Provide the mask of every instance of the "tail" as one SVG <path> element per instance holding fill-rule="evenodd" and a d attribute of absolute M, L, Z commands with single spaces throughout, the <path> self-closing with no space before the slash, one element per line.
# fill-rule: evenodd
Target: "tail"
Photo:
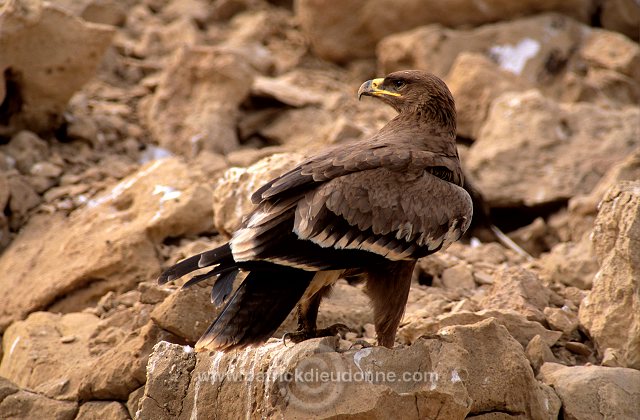
<path fill-rule="evenodd" d="M 197 350 L 207 349 L 228 351 L 264 342 L 273 334 L 300 300 L 311 281 L 315 273 L 296 269 L 286 268 L 281 270 L 265 271 L 252 271 L 238 288 L 217 318 L 200 339 L 196 345 Z"/>
<path fill-rule="evenodd" d="M 214 276 L 221 275 L 225 275 L 238 270 L 229 245 L 228 243 L 215 249 L 201 253 L 186 259 L 164 271 L 158 278 L 158 284 L 164 284 L 170 281 L 175 280 L 189 273 L 206 267 L 215 266 L 213 270 L 201 275 L 195 276 L 183 285 L 183 288 L 188 287 Z"/>

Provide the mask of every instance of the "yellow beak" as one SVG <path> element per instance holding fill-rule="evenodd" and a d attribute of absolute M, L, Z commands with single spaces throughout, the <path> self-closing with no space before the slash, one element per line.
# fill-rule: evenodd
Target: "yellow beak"
<path fill-rule="evenodd" d="M 398 97 L 402 96 L 399 93 L 379 88 L 384 83 L 384 78 L 377 78 L 365 82 L 361 85 L 358 91 L 358 99 L 360 100 L 363 95 L 368 96 L 392 96 Z"/>

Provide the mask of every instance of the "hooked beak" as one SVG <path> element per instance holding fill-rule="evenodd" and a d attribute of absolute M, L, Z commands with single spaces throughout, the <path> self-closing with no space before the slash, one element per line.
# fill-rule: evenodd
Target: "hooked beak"
<path fill-rule="evenodd" d="M 377 78 L 365 82 L 361 85 L 358 91 L 358 100 L 360 100 L 362 96 L 378 96 L 376 97 L 385 96 L 391 96 L 400 97 L 401 95 L 399 93 L 379 88 L 384 83 L 384 78 Z"/>

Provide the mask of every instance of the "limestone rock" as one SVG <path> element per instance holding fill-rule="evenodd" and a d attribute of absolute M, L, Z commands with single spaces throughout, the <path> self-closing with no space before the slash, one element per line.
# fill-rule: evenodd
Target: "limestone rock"
<path fill-rule="evenodd" d="M 106 401 L 90 401 L 81 405 L 75 420 L 100 420 L 105 419 L 122 420 L 126 420 L 130 418 L 126 409 L 122 403 L 115 401 L 108 402 Z"/>
<path fill-rule="evenodd" d="M 554 363 L 546 363 L 541 367 L 540 378 L 545 384 L 552 386 L 562 401 L 562 413 L 564 419 L 594 419 L 635 418 L 640 410 L 640 372 L 634 369 L 622 368 L 613 368 L 594 366 L 564 366 Z"/>
<path fill-rule="evenodd" d="M 485 25 L 474 29 L 448 29 L 438 25 L 429 25 L 386 37 L 378 44 L 377 53 L 379 66 L 384 73 L 407 68 L 423 68 L 443 77 L 450 72 L 455 61 L 460 54 L 482 54 L 495 63 L 503 70 L 517 77 L 522 85 L 535 87 L 551 98 L 568 102 L 588 101 L 601 103 L 608 106 L 636 105 L 640 96 L 640 88 L 634 67 L 629 65 L 637 60 L 638 46 L 621 35 L 591 28 L 567 17 L 555 14 L 544 14 L 511 21 Z M 503 85 L 502 79 L 495 77 L 493 83 Z M 467 131 L 463 123 L 463 134 Z"/>
<path fill-rule="evenodd" d="M 5 354 L 0 365 L 0 375 L 13 381 L 21 387 L 29 389 L 51 398 L 58 398 L 68 400 L 77 400 L 81 380 L 90 368 L 91 357 L 88 344 L 91 335 L 95 332 L 99 319 L 94 315 L 83 313 L 60 315 L 44 312 L 32 313 L 26 320 L 14 323 L 5 332 L 3 338 L 3 346 Z"/>
<path fill-rule="evenodd" d="M 126 400 L 130 394 L 145 382 L 147 362 L 154 345 L 161 340 L 176 340 L 175 336 L 162 330 L 151 322 L 141 329 L 131 332 L 127 338 L 114 347 L 92 360 L 89 371 L 84 376 L 79 388 L 79 399 L 84 400 L 105 399 Z"/>
<path fill-rule="evenodd" d="M 513 310 L 522 314 L 528 319 L 540 322 L 544 321 L 545 317 L 542 311 L 549 305 L 550 293 L 548 289 L 544 286 L 535 273 L 522 268 L 508 268 L 498 272 L 491 287 L 479 303 L 482 308 L 489 309 L 500 309 Z"/>
<path fill-rule="evenodd" d="M 508 71 L 502 69 L 487 57 L 481 54 L 462 52 L 455 60 L 446 78 L 447 83 L 455 99 L 457 114 L 457 135 L 473 139 L 477 138 L 480 130 L 486 119 L 492 101 L 501 94 L 510 91 L 524 91 L 528 86 L 525 80 Z"/>
<path fill-rule="evenodd" d="M 0 119 L 0 134 L 7 135 L 25 128 L 38 132 L 51 130 L 57 127 L 65 107 L 72 94 L 92 77 L 106 48 L 110 45 L 115 30 L 108 26 L 85 22 L 71 15 L 50 2 L 17 0 L 9 0 L 0 7 L 0 50 L 4 52 L 0 57 L 0 102 L 8 105 Z"/>
<path fill-rule="evenodd" d="M 251 211 L 254 206 L 251 202 L 250 195 L 267 182 L 290 169 L 303 160 L 303 156 L 295 153 L 283 153 L 269 156 L 246 168 L 233 167 L 225 172 L 214 189 L 213 201 L 214 217 L 214 225 L 218 231 L 229 236 L 239 227 L 243 217 Z"/>
<path fill-rule="evenodd" d="M 592 285 L 594 276 L 598 270 L 599 266 L 593 252 L 589 233 L 586 233 L 582 239 L 576 242 L 571 241 L 558 243 L 547 253 L 542 255 L 539 261 L 541 266 L 540 277 L 550 282 L 556 282 L 586 290 L 590 289 Z"/>
<path fill-rule="evenodd" d="M 146 125 L 162 147 L 184 156 L 195 157 L 202 149 L 220 153 L 227 153 L 237 148 L 236 120 L 238 115 L 238 106 L 249 94 L 252 83 L 252 71 L 240 57 L 232 52 L 211 47 L 193 47 L 185 46 L 179 49 L 164 72 L 155 93 L 142 109 L 146 119 Z"/>
<path fill-rule="evenodd" d="M 640 22 L 640 10 L 637 4 L 634 0 L 604 0 L 602 6 L 602 10 L 600 18 L 602 23 L 603 28 L 614 31 L 620 32 L 637 41 L 639 40 L 640 36 L 638 29 Z"/>
<path fill-rule="evenodd" d="M 640 118 L 640 108 L 627 108 L 619 110 L 607 109 L 588 104 L 559 104 L 534 90 L 521 93 L 506 93 L 495 100 L 478 138 L 471 148 L 466 166 L 490 205 L 499 207 L 520 206 L 536 206 L 568 199 L 573 196 L 591 191 L 606 171 L 640 145 L 640 126 L 634 122 Z"/>
<path fill-rule="evenodd" d="M 558 331 L 551 331 L 544 328 L 540 323 L 528 320 L 521 314 L 514 311 L 504 310 L 483 310 L 474 312 L 464 311 L 440 315 L 432 319 L 419 316 L 409 313 L 404 319 L 398 332 L 398 340 L 403 343 L 413 343 L 420 337 L 434 334 L 441 329 L 445 327 L 467 325 L 477 323 L 487 319 L 492 318 L 505 327 L 514 339 L 519 342 L 524 349 L 535 336 L 539 335 L 545 344 L 550 347 L 554 345 L 563 334 Z"/>
<path fill-rule="evenodd" d="M 527 357 L 531 364 L 531 365 L 535 372 L 538 372 L 540 368 L 544 363 L 549 362 L 557 362 L 557 360 L 550 348 L 539 335 L 535 335 L 527 345 L 525 351 Z"/>
<path fill-rule="evenodd" d="M 81 309 L 95 302 L 109 290 L 124 291 L 135 288 L 136 283 L 153 278 L 161 270 L 154 245 L 168 237 L 211 230 L 210 187 L 199 179 L 198 171 L 175 158 L 158 160 L 148 164 L 66 218 L 58 214 L 34 217 L 0 257 L 0 272 L 5 273 L 0 280 L 0 300 L 6 303 L 0 308 L 0 330 L 4 330 L 10 322 L 23 318 L 32 311 L 50 307 L 56 311 L 67 312 Z"/>
<path fill-rule="evenodd" d="M 328 409 L 332 416 L 345 415 L 373 418 L 391 418 L 402 412 L 404 418 L 463 418 L 467 415 L 507 412 L 522 418 L 544 418 L 557 416 L 560 406 L 558 399 L 550 388 L 537 382 L 522 349 L 503 327 L 490 320 L 469 326 L 452 327 L 429 339 L 422 339 L 410 346 L 391 349 L 378 347 L 335 351 L 341 347 L 337 338 L 312 339 L 288 348 L 278 341 L 271 341 L 262 346 L 226 354 L 221 352 L 195 353 L 182 346 L 160 343 L 150 359 L 148 378 L 139 418 L 144 419 L 170 415 L 175 418 L 189 418 L 205 411 L 228 417 L 247 416 L 251 418 L 272 417 L 327 418 Z M 164 407 L 160 406 L 154 401 L 164 401 Z"/>
<path fill-rule="evenodd" d="M 4 418 L 11 419 L 26 419 L 42 417 L 45 412 L 48 419 L 57 420 L 74 420 L 78 409 L 78 403 L 70 401 L 64 401 L 48 398 L 42 395 L 23 390 L 21 390 L 7 396 L 7 397 L 0 401 L 0 412 Z"/>
<path fill-rule="evenodd" d="M 147 369 L 148 377 L 147 381 L 151 385 L 144 387 L 144 393 L 139 403 L 137 419 L 179 418 L 182 413 L 184 402 L 191 378 L 191 373 L 196 365 L 196 354 L 190 346 L 181 346 L 162 341 L 155 345 L 149 360 Z"/>
<path fill-rule="evenodd" d="M 183 290 L 176 291 L 168 296 L 161 304 L 157 305 L 151 314 L 151 317 L 158 326 L 176 335 L 185 339 L 187 343 L 194 344 L 206 330 L 209 325 L 216 317 L 219 309 L 214 306 L 210 299 L 210 290 L 211 286 L 206 284 L 199 284 Z"/>
<path fill-rule="evenodd" d="M 23 174 L 29 174 L 33 165 L 38 162 L 43 161 L 49 156 L 49 147 L 46 141 L 30 131 L 22 130 L 13 136 L 7 145 L 0 146 L 0 150 L 13 159 L 16 168 Z"/>
<path fill-rule="evenodd" d="M 578 327 L 578 320 L 576 312 L 575 314 L 569 307 L 555 308 L 548 307 L 544 309 L 544 314 L 549 325 L 553 330 L 562 331 L 565 336 L 570 336 Z"/>
<path fill-rule="evenodd" d="M 640 242 L 640 181 L 623 181 L 611 188 L 605 196 L 600 205 L 600 210 L 595 223 L 593 238 L 595 252 L 601 265 L 600 270 L 595 277 L 592 290 L 582 303 L 579 313 L 580 323 L 584 325 L 593 339 L 600 354 L 608 348 L 617 349 L 626 360 L 628 367 L 640 369 L 640 297 L 638 293 L 640 286 L 640 256 L 637 252 Z"/>
<path fill-rule="evenodd" d="M 439 23 L 446 26 L 478 25 L 546 11 L 561 11 L 583 21 L 588 21 L 592 8 L 591 2 L 581 0 L 574 0 L 567 2 L 553 0 L 544 2 L 529 0 L 507 6 L 499 0 L 480 3 L 469 1 L 458 2 L 453 13 L 449 3 L 438 0 L 422 1 L 414 0 L 404 1 L 402 7 L 398 7 L 392 0 L 358 1 L 345 2 L 337 5 L 326 0 L 296 0 L 294 9 L 305 34 L 309 39 L 315 54 L 325 59 L 338 62 L 344 62 L 358 58 L 366 58 L 371 56 L 377 42 L 388 35 L 432 23 Z"/>

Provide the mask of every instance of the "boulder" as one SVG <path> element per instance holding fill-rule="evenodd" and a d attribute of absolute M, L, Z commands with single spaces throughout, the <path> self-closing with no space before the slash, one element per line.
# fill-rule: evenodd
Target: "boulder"
<path fill-rule="evenodd" d="M 538 91 L 532 90 L 520 93 L 506 93 L 495 100 L 478 138 L 469 150 L 467 165 L 469 172 L 491 206 L 500 207 L 526 206 L 533 207 L 567 200 L 575 195 L 590 192 L 609 168 L 640 146 L 640 126 L 634 122 L 640 119 L 640 108 L 608 109 L 585 103 L 562 104 L 545 97 Z"/>
<path fill-rule="evenodd" d="M 74 313 L 61 315 L 44 312 L 37 312 L 30 315 L 26 320 L 13 323 L 3 334 L 3 347 L 5 354 L 0 365 L 0 375 L 14 382 L 21 387 L 34 391 L 47 397 L 68 400 L 77 400 L 79 387 L 83 377 L 90 368 L 91 355 L 89 349 L 89 340 L 97 327 L 99 320 L 95 315 L 84 313 Z"/>
<path fill-rule="evenodd" d="M 271 417 L 324 418 L 331 416 L 360 416 L 370 418 L 389 418 L 403 412 L 403 418 L 463 418 L 467 415 L 484 414 L 503 415 L 507 413 L 517 418 L 544 418 L 557 416 L 561 403 L 550 388 L 537 382 L 521 347 L 504 328 L 490 319 L 474 325 L 447 328 L 433 338 L 419 340 L 411 346 L 392 349 L 379 347 L 345 350 L 335 337 L 309 340 L 287 348 L 279 341 L 270 341 L 262 346 L 231 353 L 213 352 L 194 353 L 190 348 L 166 343 L 159 343 L 149 363 L 147 384 L 139 413 L 139 419 L 164 417 L 187 418 L 206 412 L 225 417 L 245 416 L 251 418 Z"/>
<path fill-rule="evenodd" d="M 235 149 L 239 146 L 236 130 L 239 106 L 249 94 L 252 84 L 253 72 L 244 60 L 232 51 L 211 47 L 184 46 L 177 51 L 164 71 L 154 94 L 141 105 L 141 112 L 144 116 L 148 129 L 161 146 L 183 156 L 195 157 L 202 149 L 225 154 Z"/>
<path fill-rule="evenodd" d="M 122 420 L 126 420 L 130 419 L 129 415 L 125 407 L 122 403 L 115 401 L 90 401 L 81 405 L 75 418 L 75 420 L 100 420 L 105 419 Z"/>
<path fill-rule="evenodd" d="M 46 418 L 54 420 L 74 420 L 78 411 L 78 403 L 70 401 L 62 401 L 46 397 L 40 394 L 35 393 L 23 390 L 20 390 L 7 396 L 0 401 L 0 412 L 4 418 L 11 419 L 26 419 L 42 417 L 46 412 Z"/>
<path fill-rule="evenodd" d="M 5 273 L 0 280 L 0 300 L 6 303 L 0 308 L 0 330 L 4 330 L 10 322 L 24 318 L 29 312 L 47 308 L 62 312 L 69 312 L 81 309 L 95 302 L 109 290 L 121 292 L 135 288 L 138 282 L 149 280 L 159 273 L 160 267 L 155 246 L 168 237 L 197 233 L 211 230 L 210 188 L 199 176 L 199 172 L 176 158 L 153 161 L 94 199 L 66 218 L 60 214 L 34 216 L 0 257 L 0 272 Z"/>
<path fill-rule="evenodd" d="M 535 87 L 554 99 L 573 102 L 584 101 L 597 102 L 609 106 L 636 105 L 640 99 L 640 83 L 637 78 L 636 62 L 640 47 L 620 34 L 590 28 L 567 17 L 555 14 L 545 14 L 468 29 L 449 29 L 439 25 L 429 25 L 386 37 L 377 46 L 378 65 L 384 73 L 407 68 L 422 68 L 443 77 L 453 70 L 453 64 L 460 54 L 482 54 L 502 70 L 512 74 L 510 84 L 516 79 L 522 85 Z M 496 90 L 504 86 L 506 81 L 494 80 Z M 480 82 L 469 80 L 470 86 L 478 86 Z M 463 134 L 467 130 L 463 123 Z"/>
<path fill-rule="evenodd" d="M 251 201 L 251 194 L 267 182 L 290 169 L 303 160 L 303 156 L 296 153 L 279 153 L 265 158 L 246 168 L 232 167 L 223 174 L 214 189 L 213 202 L 214 223 L 216 230 L 226 235 L 231 236 L 239 226 L 243 217 L 249 213 L 254 207 Z"/>
<path fill-rule="evenodd" d="M 404 319 L 398 332 L 398 340 L 403 343 L 414 343 L 419 337 L 432 335 L 444 327 L 460 326 L 477 323 L 490 318 L 504 326 L 515 340 L 519 342 L 524 350 L 535 336 L 539 335 L 544 343 L 551 348 L 563 334 L 561 332 L 548 330 L 538 322 L 527 320 L 522 314 L 508 310 L 483 310 L 476 312 L 462 310 L 457 312 L 439 315 L 432 318 L 409 313 Z"/>
<path fill-rule="evenodd" d="M 640 256 L 637 251 L 640 243 L 640 181 L 622 181 L 610 189 L 601 202 L 593 233 L 593 242 L 596 255 L 600 264 L 600 269 L 595 277 L 592 290 L 582 302 L 579 312 L 580 323 L 588 330 L 601 356 L 609 348 L 615 349 L 626 362 L 623 366 L 640 369 L 640 297 L 638 293 L 640 286 Z"/>
<path fill-rule="evenodd" d="M 110 44 L 115 31 L 112 27 L 83 21 L 50 2 L 18 0 L 8 0 L 0 8 L 0 49 L 3 53 L 0 58 L 0 101 L 3 105 L 0 117 L 0 135 L 9 135 L 25 128 L 38 132 L 49 131 L 58 127 L 65 107 L 72 95 L 93 76 L 104 52 Z"/>
<path fill-rule="evenodd" d="M 602 3 L 602 10 L 600 15 L 600 19 L 603 27 L 608 30 L 620 32 L 637 41 L 639 40 L 640 36 L 638 29 L 640 22 L 640 10 L 635 0 L 604 0 Z"/>
<path fill-rule="evenodd" d="M 391 0 L 377 0 L 371 1 L 361 0 L 342 3 L 338 5 L 326 0 L 296 0 L 293 6 L 303 31 L 308 38 L 315 54 L 325 59 L 343 63 L 354 59 L 372 57 L 375 46 L 385 36 L 414 28 L 421 25 L 437 23 L 450 27 L 476 25 L 515 18 L 520 16 L 551 11 L 563 12 L 585 22 L 589 20 L 593 7 L 590 1 L 582 0 L 573 0 L 566 2 L 554 0 L 540 2 L 531 0 L 523 1 L 506 6 L 504 2 L 497 0 L 491 0 L 480 3 L 472 1 L 459 1 L 453 10 L 451 3 L 440 0 L 431 0 L 427 1 L 411 0 L 403 1 L 401 8 Z"/>
<path fill-rule="evenodd" d="M 528 319 L 534 321 L 543 322 L 545 318 L 543 311 L 549 304 L 550 296 L 550 291 L 544 286 L 535 273 L 526 269 L 513 267 L 500 270 L 494 278 L 494 282 L 479 302 L 480 307 L 485 309 L 504 310 L 512 310 L 522 314 Z"/>
<path fill-rule="evenodd" d="M 525 90 L 529 86 L 524 79 L 506 70 L 502 69 L 494 62 L 484 55 L 477 53 L 463 53 L 459 54 L 453 63 L 451 69 L 446 77 L 446 81 L 455 99 L 457 114 L 457 135 L 467 138 L 476 139 L 489 111 L 490 106 L 494 99 L 504 92 Z"/>
<path fill-rule="evenodd" d="M 562 415 L 564 419 L 610 419 L 635 418 L 640 411 L 640 371 L 626 368 L 614 368 L 594 366 L 565 366 L 555 363 L 545 363 L 541 368 L 539 378 L 546 384 L 552 386 L 562 401 Z"/>

